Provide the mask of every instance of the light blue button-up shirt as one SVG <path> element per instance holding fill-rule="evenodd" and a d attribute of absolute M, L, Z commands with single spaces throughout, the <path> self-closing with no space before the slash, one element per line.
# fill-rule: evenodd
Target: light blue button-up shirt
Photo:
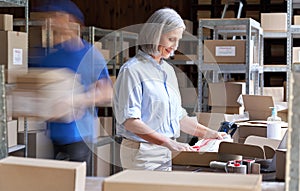
<path fill-rule="evenodd" d="M 139 51 L 137 55 L 124 64 L 121 68 L 116 82 L 114 88 L 114 95 L 113 104 L 114 112 L 117 122 L 116 126 L 117 130 L 117 134 L 132 140 L 143 142 L 147 142 L 145 140 L 129 131 L 125 130 L 123 123 L 130 118 L 139 118 L 149 127 L 157 132 L 162 134 L 167 137 L 174 137 L 176 138 L 180 136 L 180 126 L 179 121 L 187 114 L 185 110 L 181 105 L 181 99 L 176 76 L 173 67 L 163 60 L 159 64 L 150 56 L 141 51 Z"/>

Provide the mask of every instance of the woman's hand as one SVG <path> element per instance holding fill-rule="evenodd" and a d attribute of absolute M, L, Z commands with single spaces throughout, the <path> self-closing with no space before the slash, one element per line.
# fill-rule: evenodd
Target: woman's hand
<path fill-rule="evenodd" d="M 178 142 L 174 140 L 169 139 L 169 140 L 162 144 L 162 146 L 164 146 L 168 148 L 169 150 L 174 151 L 196 151 L 196 149 L 192 148 L 189 144 L 185 143 Z"/>
<path fill-rule="evenodd" d="M 203 137 L 201 138 L 208 139 L 224 139 L 224 137 L 228 135 L 227 133 L 223 132 L 219 132 L 211 129 L 207 129 L 207 130 Z"/>

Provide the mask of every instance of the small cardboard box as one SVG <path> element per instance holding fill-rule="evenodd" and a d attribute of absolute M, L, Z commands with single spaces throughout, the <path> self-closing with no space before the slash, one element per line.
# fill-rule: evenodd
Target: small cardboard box
<path fill-rule="evenodd" d="M 38 159 L 18 157 L 8 157 L 0 160 L 0 190 L 11 191 L 42 191 L 81 191 L 85 189 L 86 163 L 84 162 L 78 162 L 60 161 L 54 160 Z"/>
<path fill-rule="evenodd" d="M 294 15 L 294 25 L 300 25 L 300 15 Z"/>
<path fill-rule="evenodd" d="M 194 173 L 178 171 L 167 172 L 157 171 L 144 171 L 130 170 L 126 170 L 104 179 L 103 184 L 103 191 L 124 191 L 143 190 L 148 191 L 152 190 L 167 191 L 180 191 L 184 190 L 195 191 L 200 191 L 217 190 L 221 189 L 224 191 L 260 191 L 262 179 L 261 175 L 245 175 L 218 173 L 210 173 L 204 172 Z"/>
<path fill-rule="evenodd" d="M 263 95 L 267 96 L 271 96 L 273 97 L 273 101 L 276 102 L 283 102 L 284 98 L 284 87 L 263 87 Z"/>
<path fill-rule="evenodd" d="M 23 69 L 27 69 L 28 67 L 28 63 L 27 46 L 28 44 L 27 33 L 22 32 L 10 31 L 0 31 L 0 41 L 2 42 L 2 46 L 0 48 L 0 64 L 5 65 L 6 69 L 10 70 Z"/>
<path fill-rule="evenodd" d="M 282 32 L 286 32 L 287 30 L 287 13 L 261 13 L 261 27 L 262 27 L 264 31 Z"/>
<path fill-rule="evenodd" d="M 211 106 L 232 106 L 239 107 L 240 105 L 237 101 L 240 95 L 246 93 L 246 83 L 242 82 L 219 82 L 217 83 L 210 83 L 208 84 L 209 88 L 209 92 L 208 105 Z"/>
<path fill-rule="evenodd" d="M 0 14 L 0 31 L 12 31 L 13 29 L 13 15 L 7 14 Z"/>
<path fill-rule="evenodd" d="M 292 62 L 295 63 L 299 63 L 300 61 L 300 47 L 293 47 L 293 58 Z"/>
<path fill-rule="evenodd" d="M 243 64 L 245 63 L 245 49 L 246 41 L 244 40 L 204 40 L 204 63 L 209 63 L 228 64 L 232 64 L 236 63 Z"/>

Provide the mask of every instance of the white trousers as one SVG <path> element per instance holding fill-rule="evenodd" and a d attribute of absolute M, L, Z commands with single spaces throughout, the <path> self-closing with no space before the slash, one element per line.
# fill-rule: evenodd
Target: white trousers
<path fill-rule="evenodd" d="M 147 170 L 170 171 L 172 170 L 172 157 L 171 152 L 168 148 L 154 144 L 138 142 L 126 139 L 123 139 L 122 142 L 120 149 L 120 155 L 122 167 L 125 169 Z"/>

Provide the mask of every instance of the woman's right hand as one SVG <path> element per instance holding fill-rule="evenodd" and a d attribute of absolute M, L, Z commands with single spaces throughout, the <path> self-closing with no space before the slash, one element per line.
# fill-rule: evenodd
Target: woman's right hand
<path fill-rule="evenodd" d="M 164 146 L 168 148 L 169 150 L 174 151 L 198 151 L 189 145 L 190 144 L 178 142 L 174 140 L 170 139 L 168 141 L 162 144 L 162 146 Z"/>

